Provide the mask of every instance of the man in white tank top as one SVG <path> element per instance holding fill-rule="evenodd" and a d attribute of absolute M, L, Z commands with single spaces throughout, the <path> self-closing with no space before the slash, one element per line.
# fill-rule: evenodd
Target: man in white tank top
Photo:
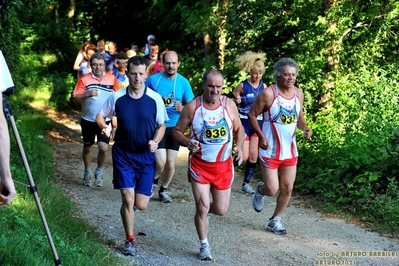
<path fill-rule="evenodd" d="M 196 204 L 195 224 L 200 243 L 199 260 L 212 260 L 211 249 L 207 239 L 209 217 L 210 213 L 221 216 L 226 215 L 230 201 L 231 187 L 234 177 L 234 171 L 232 155 L 233 149 L 237 154 L 237 161 L 240 165 L 243 159 L 244 129 L 241 123 L 235 103 L 230 99 L 221 95 L 223 84 L 223 78 L 220 72 L 215 70 L 210 70 L 204 74 L 202 86 L 204 93 L 191 101 L 183 108 L 179 119 L 172 133 L 173 137 L 178 144 L 187 147 L 190 152 L 189 156 L 188 179 L 191 184 Z M 190 137 L 185 137 L 184 132 L 190 125 Z M 233 136 L 236 136 L 236 146 L 233 148 Z M 209 199 L 211 193 L 213 202 Z"/>
<path fill-rule="evenodd" d="M 261 170 L 264 182 L 258 182 L 252 202 L 253 207 L 257 212 L 261 212 L 263 208 L 264 202 L 266 196 L 272 196 L 280 190 L 277 200 L 277 204 L 274 212 L 267 225 L 267 230 L 276 234 L 285 234 L 286 230 L 281 223 L 281 216 L 287 205 L 290 199 L 296 175 L 298 153 L 296 143 L 296 128 L 299 127 L 304 133 L 307 140 L 312 136 L 312 131 L 307 125 L 303 115 L 303 103 L 304 99 L 303 92 L 294 85 L 299 71 L 297 63 L 292 58 L 282 58 L 274 64 L 273 70 L 274 78 L 276 83 L 270 86 L 259 94 L 248 113 L 248 117 L 252 126 L 259 138 L 259 158 Z M 257 116 L 263 112 L 263 123 L 261 128 L 257 121 Z"/>

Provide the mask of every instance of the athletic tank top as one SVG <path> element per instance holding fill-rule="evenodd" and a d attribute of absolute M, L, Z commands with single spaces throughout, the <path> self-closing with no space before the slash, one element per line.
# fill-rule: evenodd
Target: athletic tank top
<path fill-rule="evenodd" d="M 210 162 L 223 162 L 230 158 L 232 153 L 232 130 L 233 122 L 228 114 L 227 107 L 227 97 L 223 96 L 219 105 L 219 106 L 214 109 L 208 109 L 203 104 L 203 96 L 196 98 L 196 105 L 192 120 L 192 123 L 190 127 L 190 131 L 191 139 L 199 140 L 199 150 L 193 155 L 200 157 L 203 161 Z"/>
<path fill-rule="evenodd" d="M 291 159 L 298 156 L 296 141 L 296 128 L 301 106 L 299 98 L 298 88 L 294 86 L 294 96 L 288 99 L 283 96 L 279 93 L 277 85 L 271 85 L 274 95 L 274 99 L 269 109 L 263 113 L 264 120 L 262 130 L 269 143 L 269 149 L 265 150 L 259 148 L 259 156 L 280 160 Z"/>
<path fill-rule="evenodd" d="M 241 102 L 238 107 L 239 115 L 240 118 L 248 119 L 247 115 L 255 99 L 258 95 L 264 88 L 264 84 L 262 80 L 259 81 L 259 84 L 257 88 L 255 88 L 247 81 L 249 80 L 245 80 L 244 82 L 243 80 L 243 91 L 241 95 L 240 94 L 241 100 Z M 262 120 L 262 114 L 258 115 L 257 120 Z"/>

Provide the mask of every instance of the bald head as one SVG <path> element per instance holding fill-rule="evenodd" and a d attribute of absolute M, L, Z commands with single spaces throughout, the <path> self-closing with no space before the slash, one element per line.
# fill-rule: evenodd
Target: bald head
<path fill-rule="evenodd" d="M 206 81 L 207 83 L 208 77 L 213 76 L 211 77 L 216 76 L 220 76 L 222 79 L 223 81 L 223 76 L 221 72 L 217 70 L 209 70 L 205 72 L 203 76 L 202 81 L 205 85 Z"/>
<path fill-rule="evenodd" d="M 165 69 L 164 74 L 169 78 L 174 78 L 177 73 L 180 62 L 178 54 L 174 51 L 169 51 L 165 53 L 163 57 L 163 63 L 165 67 Z"/>
<path fill-rule="evenodd" d="M 175 58 L 177 62 L 180 62 L 179 55 L 178 56 L 177 52 L 173 51 L 167 51 L 167 52 L 163 54 L 163 58 L 162 58 L 165 63 L 165 58 L 168 57 L 173 57 L 174 60 Z"/>
<path fill-rule="evenodd" d="M 207 103 L 212 103 L 220 102 L 221 92 L 222 94 L 223 82 L 223 78 L 222 73 L 216 70 L 209 70 L 204 73 L 202 86 L 204 91 L 203 94 L 204 101 Z"/>

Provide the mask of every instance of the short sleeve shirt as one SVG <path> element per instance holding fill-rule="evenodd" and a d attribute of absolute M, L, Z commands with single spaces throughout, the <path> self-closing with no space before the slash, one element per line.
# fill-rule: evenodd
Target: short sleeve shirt
<path fill-rule="evenodd" d="M 168 114 L 169 120 L 165 122 L 166 127 L 175 127 L 180 116 L 180 112 L 177 111 L 174 106 L 176 100 L 180 102 L 184 105 L 193 99 L 194 95 L 190 84 L 188 80 L 177 72 L 175 78 L 171 79 L 166 78 L 163 74 L 163 72 L 159 72 L 159 73 L 152 75 L 146 80 L 145 84 L 150 88 L 160 94 L 163 100 Z"/>
<path fill-rule="evenodd" d="M 7 90 L 8 88 L 13 87 L 14 87 L 14 84 L 9 71 L 8 67 L 1 50 L 0 51 L 0 92 L 3 92 Z"/>
<path fill-rule="evenodd" d="M 115 115 L 117 119 L 117 128 L 114 139 L 116 145 L 130 152 L 139 153 L 147 149 L 148 149 L 148 141 L 154 138 L 154 134 L 158 125 L 164 124 L 168 117 L 163 101 L 159 94 L 146 87 L 143 96 L 137 99 L 132 98 L 128 93 L 128 89 L 126 88 L 120 90 L 110 96 L 103 106 L 100 112 L 101 116 L 110 118 Z"/>

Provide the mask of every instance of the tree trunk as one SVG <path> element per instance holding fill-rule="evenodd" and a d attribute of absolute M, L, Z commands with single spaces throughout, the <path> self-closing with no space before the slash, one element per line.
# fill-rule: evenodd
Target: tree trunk
<path fill-rule="evenodd" d="M 216 65 L 219 70 L 223 70 L 224 66 L 225 48 L 227 44 L 227 32 L 226 27 L 227 21 L 227 17 L 229 1 L 227 0 L 220 0 L 219 2 L 218 0 L 218 5 L 216 17 L 217 19 L 217 38 Z"/>
<path fill-rule="evenodd" d="M 74 17 L 75 12 L 76 8 L 76 4 L 75 0 L 70 0 L 70 10 L 68 14 L 68 18 L 70 19 Z"/>
<path fill-rule="evenodd" d="M 204 54 L 205 58 L 209 58 L 209 57 L 211 53 L 211 38 L 209 32 L 209 27 L 208 25 L 204 25 L 203 35 L 204 37 Z M 209 9 L 210 0 L 204 0 L 205 9 L 203 9 L 207 12 Z"/>
<path fill-rule="evenodd" d="M 332 108 L 332 105 L 330 101 L 331 97 L 330 89 L 335 85 L 330 81 L 335 79 L 330 77 L 335 74 L 333 72 L 339 68 L 339 52 L 341 45 L 340 39 L 337 40 L 336 36 L 331 36 L 331 42 L 330 47 L 327 47 L 327 63 L 325 73 L 327 77 L 327 82 L 323 85 L 325 93 L 320 97 L 319 102 L 320 108 L 323 104 L 328 108 Z M 337 5 L 338 0 L 325 0 L 325 11 L 324 9 L 325 15 L 333 6 Z M 329 21 L 329 29 L 337 28 L 336 21 Z M 334 32 L 333 30 L 329 32 Z"/>
<path fill-rule="evenodd" d="M 327 72 L 330 72 L 337 69 L 339 66 L 339 58 L 338 53 L 340 49 L 341 45 L 341 43 L 339 39 L 337 40 L 334 36 L 331 40 L 331 46 L 328 52 L 328 59 Z M 335 6 L 337 4 L 338 0 L 325 0 L 325 14 L 329 11 L 331 7 Z M 336 25 L 337 26 L 335 21 L 330 21 L 329 24 L 329 28 L 336 28 Z"/>

